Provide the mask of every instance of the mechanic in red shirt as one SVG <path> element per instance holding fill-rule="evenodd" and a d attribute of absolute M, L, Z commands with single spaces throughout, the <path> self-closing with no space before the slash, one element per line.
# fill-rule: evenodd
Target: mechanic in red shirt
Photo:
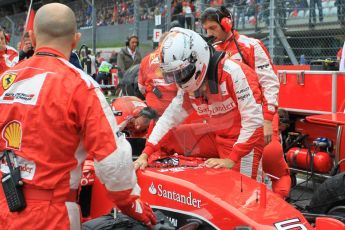
<path fill-rule="evenodd" d="M 142 137 L 142 138 L 146 137 L 147 132 L 151 121 L 155 122 L 158 118 L 156 111 L 146 105 L 144 101 L 134 96 L 125 96 L 114 99 L 112 102 L 111 106 L 120 130 L 121 131 L 127 134 L 128 137 Z"/>
<path fill-rule="evenodd" d="M 263 142 L 263 119 L 261 101 L 262 97 L 256 73 L 244 64 L 231 60 L 226 56 L 219 61 L 216 69 L 217 73 L 213 81 L 216 85 L 217 93 L 212 93 L 210 85 L 206 79 L 206 75 L 213 49 L 204 41 L 202 37 L 193 31 L 180 28 L 173 28 L 161 45 L 161 66 L 165 80 L 169 82 L 176 82 L 179 88 L 177 95 L 158 121 L 147 141 L 146 147 L 135 163 L 135 169 L 147 167 L 147 159 L 159 146 L 162 140 L 170 130 L 184 121 L 194 109 L 203 118 L 214 135 L 213 138 L 218 152 L 213 152 L 208 155 L 209 159 L 205 162 L 207 167 L 216 168 L 233 168 L 251 177 L 256 177 L 259 160 L 255 160 L 252 150 L 255 145 Z"/>
<path fill-rule="evenodd" d="M 210 7 L 203 12 L 201 16 L 201 22 L 209 37 L 213 36 L 215 38 L 214 42 L 218 45 L 215 45 L 216 50 L 226 51 L 231 58 L 232 59 L 240 61 L 248 65 L 257 73 L 263 94 L 264 128 L 264 132 L 266 145 L 270 142 L 273 131 L 272 130 L 272 122 L 273 118 L 277 113 L 279 88 L 280 84 L 278 78 L 274 72 L 271 60 L 267 50 L 260 40 L 248 37 L 240 34 L 235 30 L 233 28 L 233 21 L 231 13 L 224 7 L 218 9 Z M 278 126 L 276 123 L 275 130 L 277 136 L 278 134 Z"/>
<path fill-rule="evenodd" d="M 0 28 L 0 74 L 1 74 L 8 69 L 14 66 L 18 61 L 18 52 L 13 48 L 7 45 L 6 36 L 6 34 L 3 28 Z"/>
<path fill-rule="evenodd" d="M 264 130 L 265 144 L 269 144 L 272 140 L 279 141 L 279 119 L 277 111 L 278 107 L 278 98 L 280 83 L 273 69 L 272 62 L 265 46 L 260 40 L 239 34 L 233 27 L 234 21 L 231 13 L 223 6 L 220 9 L 209 7 L 201 14 L 201 22 L 209 37 L 214 37 L 215 49 L 226 51 L 228 56 L 232 59 L 240 61 L 246 64 L 254 70 L 258 75 L 260 87 L 262 91 L 263 99 Z M 275 152 L 279 155 L 272 158 L 279 159 L 282 164 L 278 165 L 272 161 L 271 163 L 264 162 L 266 167 L 264 171 L 268 173 L 279 172 L 279 177 L 285 177 L 283 185 L 274 178 L 273 182 L 276 192 L 283 194 L 287 196 L 290 188 L 289 175 L 289 170 L 287 165 L 283 158 L 282 149 L 276 143 L 266 150 L 261 149 L 260 145 L 254 147 L 256 152 L 265 152 L 270 156 L 274 156 L 271 154 Z M 265 160 L 269 160 L 273 157 L 266 157 Z M 271 148 L 273 146 L 277 148 L 275 151 Z"/>
<path fill-rule="evenodd" d="M 77 31 L 75 15 L 71 9 L 62 4 L 53 3 L 42 6 L 37 12 L 31 37 L 36 48 L 34 56 L 20 63 L 0 76 L 0 81 L 3 86 L 0 90 L 0 153 L 5 149 L 13 149 L 16 155 L 24 185 L 23 190 L 26 201 L 26 208 L 19 212 L 10 212 L 1 187 L 0 192 L 0 229 L 80 229 L 80 210 L 75 200 L 81 177 L 81 166 L 88 153 L 94 160 L 95 172 L 108 192 L 109 197 L 122 212 L 144 223 L 150 227 L 156 222 L 150 207 L 139 199 L 140 191 L 131 158 L 131 148 L 124 136 L 119 133 L 112 111 L 98 85 L 91 77 L 68 62 L 69 56 L 79 41 L 80 35 Z M 1 173 L 8 173 L 8 167 L 2 159 L 0 169 Z"/>
<path fill-rule="evenodd" d="M 161 116 L 172 100 L 176 96 L 177 90 L 177 86 L 173 83 L 165 83 L 160 67 L 160 51 L 159 47 L 149 54 L 145 56 L 141 62 L 138 77 L 138 84 L 140 92 L 144 95 L 147 105 L 152 108 Z M 160 39 L 159 46 L 165 37 L 169 33 L 164 33 Z"/>

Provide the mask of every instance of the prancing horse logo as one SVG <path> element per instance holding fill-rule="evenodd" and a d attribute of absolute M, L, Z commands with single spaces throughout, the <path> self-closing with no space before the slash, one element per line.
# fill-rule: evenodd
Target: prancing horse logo
<path fill-rule="evenodd" d="M 11 73 L 9 73 L 5 75 L 2 79 L 2 85 L 5 91 L 6 90 L 14 83 L 14 82 L 17 76 L 18 75 Z"/>

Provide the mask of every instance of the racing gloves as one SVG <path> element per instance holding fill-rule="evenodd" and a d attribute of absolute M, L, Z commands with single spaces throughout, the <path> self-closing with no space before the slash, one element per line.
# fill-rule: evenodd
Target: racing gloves
<path fill-rule="evenodd" d="M 123 213 L 137 220 L 142 222 L 151 229 L 156 223 L 156 218 L 152 210 L 148 204 L 149 203 L 144 203 L 139 199 L 137 199 L 127 205 L 119 206 L 118 206 Z"/>

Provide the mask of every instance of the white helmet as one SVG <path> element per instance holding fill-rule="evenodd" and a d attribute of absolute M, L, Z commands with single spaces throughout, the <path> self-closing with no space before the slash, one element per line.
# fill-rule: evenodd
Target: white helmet
<path fill-rule="evenodd" d="M 169 83 L 175 82 L 182 90 L 189 92 L 193 92 L 200 88 L 204 80 L 209 62 L 210 58 L 210 48 L 204 39 L 197 33 L 191 30 L 176 27 L 171 29 L 168 35 L 163 41 L 161 45 L 161 67 L 165 81 Z"/>

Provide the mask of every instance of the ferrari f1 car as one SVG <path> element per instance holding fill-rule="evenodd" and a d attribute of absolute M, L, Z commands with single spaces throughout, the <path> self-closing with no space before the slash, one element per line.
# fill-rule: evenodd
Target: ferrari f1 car
<path fill-rule="evenodd" d="M 222 169 L 211 169 L 199 164 L 195 167 L 163 167 L 149 168 L 138 172 L 138 180 L 141 187 L 142 198 L 149 203 L 154 210 L 159 210 L 168 218 L 175 229 L 260 229 L 265 230 L 274 229 L 278 230 L 297 229 L 303 230 L 308 229 L 319 229 L 323 230 L 334 229 L 345 229 L 345 225 L 340 221 L 345 221 L 341 216 L 314 215 L 311 224 L 309 215 L 304 216 L 301 212 L 266 188 L 265 184 L 257 182 L 232 170 Z M 107 200 L 103 186 L 96 180 L 92 187 L 92 194 L 90 216 L 94 218 L 107 213 L 112 207 L 111 202 Z M 163 164 L 171 165 L 178 165 L 180 160 L 178 156 L 163 159 Z"/>
<path fill-rule="evenodd" d="M 307 229 L 336 230 L 345 229 L 345 163 L 345 136 L 344 132 L 345 120 L 344 110 L 345 106 L 345 93 L 344 74 L 338 72 L 294 71 L 278 71 L 281 83 L 280 97 L 281 115 L 282 141 L 286 158 L 292 173 L 292 178 L 296 178 L 296 174 L 302 175 L 307 180 L 322 182 L 316 188 L 307 208 L 301 208 L 287 202 L 276 195 L 268 189 L 265 184 L 259 183 L 232 170 L 220 169 L 210 169 L 198 164 L 181 164 L 180 159 L 175 156 L 166 159 L 158 165 L 163 167 L 152 167 L 138 173 L 138 180 L 142 190 L 142 198 L 148 202 L 153 209 L 161 211 L 168 218 L 175 229 L 252 229 L 303 230 Z M 92 186 L 91 205 L 87 216 L 94 218 L 109 212 L 113 205 L 105 197 L 105 189 L 96 179 Z M 132 141 L 133 151 L 140 155 L 142 145 Z"/>

